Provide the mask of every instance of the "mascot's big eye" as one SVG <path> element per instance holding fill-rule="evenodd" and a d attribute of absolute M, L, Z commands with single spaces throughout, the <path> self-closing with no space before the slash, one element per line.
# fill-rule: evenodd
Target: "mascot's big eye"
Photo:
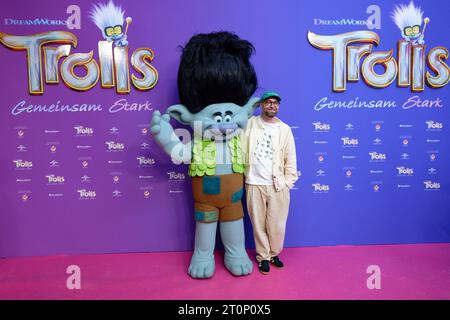
<path fill-rule="evenodd" d="M 218 122 L 216 123 L 221 123 L 222 121 L 222 117 L 218 115 L 214 117 L 214 121 Z"/>
<path fill-rule="evenodd" d="M 231 116 L 230 115 L 226 115 L 224 118 L 225 123 L 226 122 L 230 122 L 231 120 Z"/>

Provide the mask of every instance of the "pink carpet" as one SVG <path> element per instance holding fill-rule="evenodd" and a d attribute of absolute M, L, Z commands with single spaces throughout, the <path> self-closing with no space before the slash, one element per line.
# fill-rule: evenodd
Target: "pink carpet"
<path fill-rule="evenodd" d="M 285 249 L 281 256 L 286 265 L 285 269 L 281 270 L 272 269 L 269 275 L 261 275 L 255 266 L 253 274 L 240 278 L 230 275 L 223 266 L 223 252 L 216 253 L 216 272 L 213 278 L 206 280 L 193 280 L 186 274 L 191 252 L 118 254 L 41 257 L 0 259 L 0 299 L 195 299 L 237 299 L 241 300 L 266 299 L 441 299 L 450 299 L 450 244 L 422 244 L 417 245 L 350 246 L 293 248 Z M 81 290 L 67 290 L 66 285 L 66 268 L 70 265 L 78 265 L 81 269 Z M 381 270 L 381 289 L 369 290 L 365 284 L 369 275 L 366 271 L 369 265 L 378 265 Z M 255 251 L 249 251 L 253 258 Z"/>

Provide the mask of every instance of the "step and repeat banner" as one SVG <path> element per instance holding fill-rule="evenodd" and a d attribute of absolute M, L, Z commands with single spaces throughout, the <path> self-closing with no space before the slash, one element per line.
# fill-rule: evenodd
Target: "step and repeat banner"
<path fill-rule="evenodd" d="M 296 142 L 300 178 L 292 192 L 285 246 L 304 246 L 450 242 L 449 107 L 449 3 L 441 1 L 279 1 L 160 1 L 116 1 L 107 5 L 108 10 L 99 11 L 100 1 L 12 1 L 2 5 L 0 16 L 0 134 L 2 141 L 0 152 L 0 257 L 61 254 L 192 250 L 194 235 L 193 203 L 187 166 L 173 164 L 152 138 L 148 128 L 152 113 L 178 103 L 177 73 L 182 46 L 195 34 L 230 30 L 255 45 L 256 53 L 252 59 L 257 73 L 259 85 L 256 96 L 267 90 L 276 90 L 282 96 L 279 117 L 291 126 Z M 247 246 L 254 246 L 249 221 L 246 217 Z"/>

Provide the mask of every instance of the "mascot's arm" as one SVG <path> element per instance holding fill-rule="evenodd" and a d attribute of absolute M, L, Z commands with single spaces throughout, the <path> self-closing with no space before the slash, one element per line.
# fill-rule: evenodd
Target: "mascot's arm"
<path fill-rule="evenodd" d="M 173 128 L 169 122 L 170 118 L 168 114 L 161 115 L 157 109 L 153 114 L 150 126 L 151 131 L 155 139 L 161 146 L 167 154 L 171 156 L 172 162 L 179 164 L 182 163 L 189 163 L 191 159 L 192 155 L 192 151 L 191 142 L 183 144 L 175 133 Z"/>

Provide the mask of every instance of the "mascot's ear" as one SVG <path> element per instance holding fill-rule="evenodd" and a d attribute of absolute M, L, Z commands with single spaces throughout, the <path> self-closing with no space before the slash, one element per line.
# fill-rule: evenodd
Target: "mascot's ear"
<path fill-rule="evenodd" d="M 252 97 L 254 98 L 250 98 L 250 99 L 244 107 L 244 109 L 246 109 L 248 116 L 248 118 L 252 117 L 254 112 L 259 105 L 260 99 L 259 97 Z"/>
<path fill-rule="evenodd" d="M 183 124 L 188 125 L 193 122 L 193 115 L 185 106 L 181 104 L 176 104 L 178 105 L 173 105 L 168 108 L 167 112 L 170 116 L 174 118 L 179 122 Z"/>

